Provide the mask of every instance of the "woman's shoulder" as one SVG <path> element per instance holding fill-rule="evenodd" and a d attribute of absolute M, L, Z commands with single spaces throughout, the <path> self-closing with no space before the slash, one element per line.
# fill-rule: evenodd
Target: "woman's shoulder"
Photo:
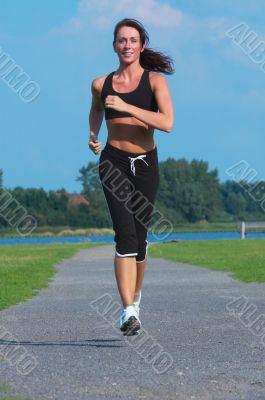
<path fill-rule="evenodd" d="M 161 73 L 153 71 L 149 71 L 149 79 L 152 90 L 153 91 L 160 85 L 166 84 L 167 82 L 165 77 Z"/>
<path fill-rule="evenodd" d="M 101 93 L 105 80 L 110 73 L 107 73 L 92 80 L 92 88 L 98 92 L 99 93 Z"/>

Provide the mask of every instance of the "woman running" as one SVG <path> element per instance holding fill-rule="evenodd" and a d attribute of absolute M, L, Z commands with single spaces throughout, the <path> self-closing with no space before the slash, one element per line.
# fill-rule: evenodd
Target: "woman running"
<path fill-rule="evenodd" d="M 159 173 L 157 147 L 154 141 L 154 128 L 169 133 L 173 129 L 174 115 L 172 102 L 166 79 L 159 72 L 167 74 L 173 74 L 172 59 L 147 47 L 149 40 L 148 34 L 141 23 L 134 19 L 125 18 L 117 23 L 114 30 L 113 48 L 119 59 L 119 66 L 117 70 L 93 80 L 91 85 L 92 97 L 92 103 L 89 116 L 90 133 L 89 142 L 89 148 L 97 155 L 101 152 L 99 160 L 99 176 L 112 221 L 115 234 L 115 254 L 114 263 L 116 280 L 123 306 L 123 310 L 119 319 L 119 326 L 124 335 L 131 335 L 137 333 L 141 326 L 139 315 L 141 295 L 141 291 L 147 259 L 147 233 L 159 184 Z M 101 151 L 101 144 L 98 140 L 98 134 L 102 123 L 104 111 L 108 133 L 107 141 L 103 150 Z"/>

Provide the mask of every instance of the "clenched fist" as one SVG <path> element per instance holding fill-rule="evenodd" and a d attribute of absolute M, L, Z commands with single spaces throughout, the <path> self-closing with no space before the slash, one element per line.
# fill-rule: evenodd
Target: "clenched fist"
<path fill-rule="evenodd" d="M 90 149 L 92 150 L 94 154 L 99 155 L 97 154 L 101 151 L 102 143 L 98 141 L 97 135 L 95 135 L 91 134 L 89 140 L 88 144 Z"/>
<path fill-rule="evenodd" d="M 123 112 L 127 112 L 128 107 L 128 103 L 124 102 L 119 96 L 115 95 L 108 95 L 105 100 L 105 107 L 108 108 L 112 108 L 118 111 Z"/>

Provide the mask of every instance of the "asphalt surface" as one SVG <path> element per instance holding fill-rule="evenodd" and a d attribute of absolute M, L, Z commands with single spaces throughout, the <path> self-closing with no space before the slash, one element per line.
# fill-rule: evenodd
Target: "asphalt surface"
<path fill-rule="evenodd" d="M 211 271 L 205 268 L 162 260 L 149 257 L 142 293 L 140 316 L 143 328 L 138 336 L 125 337 L 121 334 L 116 323 L 121 305 L 116 285 L 113 267 L 114 246 L 109 245 L 81 251 L 71 259 L 65 260 L 57 265 L 57 273 L 52 277 L 49 287 L 42 290 L 30 300 L 18 304 L 0 312 L 0 383 L 9 383 L 13 389 L 10 394 L 37 400 L 52 399 L 60 400 L 99 399 L 147 399 L 252 400 L 265 400 L 265 339 L 246 326 L 251 319 L 246 311 L 240 320 L 238 313 L 233 315 L 228 309 L 227 304 L 243 295 L 251 309 L 255 309 L 256 317 L 264 314 L 265 284 L 243 283 L 232 279 L 229 274 Z"/>

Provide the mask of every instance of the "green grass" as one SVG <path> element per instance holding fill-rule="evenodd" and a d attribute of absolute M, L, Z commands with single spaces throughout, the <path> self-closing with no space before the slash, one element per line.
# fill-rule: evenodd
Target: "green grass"
<path fill-rule="evenodd" d="M 6 397 L 0 397 L 1 400 L 30 400 L 32 399 L 21 397 L 16 397 L 10 396 L 12 397 L 8 396 L 9 397 L 4 396 Z"/>
<path fill-rule="evenodd" d="M 153 244 L 149 249 L 148 254 L 153 257 L 160 257 L 171 261 L 185 263 L 206 267 L 213 270 L 224 271 L 230 273 L 232 278 L 245 282 L 265 282 L 265 239 L 234 239 L 230 240 L 203 240 L 181 241 L 173 243 L 167 243 Z"/>
<path fill-rule="evenodd" d="M 0 399 L 3 400 L 32 400 L 28 398 L 16 397 L 11 396 L 7 396 L 1 397 L 2 393 L 10 392 L 12 389 L 10 385 L 3 383 L 1 384 L 0 382 Z"/>
<path fill-rule="evenodd" d="M 39 289 L 48 287 L 51 278 L 57 271 L 54 265 L 58 263 L 62 260 L 71 257 L 81 249 L 93 247 L 105 243 L 89 243 L 67 244 L 55 243 L 57 244 L 25 245 L 6 245 L 0 246 L 0 310 L 4 309 L 10 306 L 31 298 L 38 293 Z"/>
<path fill-rule="evenodd" d="M 0 394 L 0 399 L 3 400 L 32 400 L 32 399 L 21 397 L 7 396 L 1 397 L 1 391 Z"/>
<path fill-rule="evenodd" d="M 1 383 L 3 384 L 0 383 L 0 392 L 9 392 L 11 389 L 10 385 L 3 383 L 5 384 Z"/>

